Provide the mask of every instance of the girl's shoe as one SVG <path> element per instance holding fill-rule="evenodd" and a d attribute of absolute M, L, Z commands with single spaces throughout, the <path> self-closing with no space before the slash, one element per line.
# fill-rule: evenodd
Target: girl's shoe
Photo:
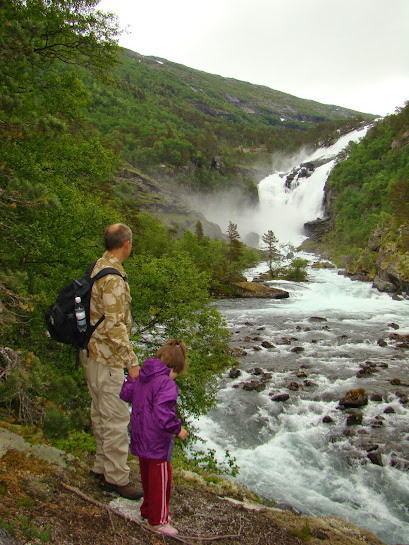
<path fill-rule="evenodd" d="M 178 530 L 170 525 L 168 522 L 167 524 L 163 524 L 154 526 L 150 526 L 151 528 L 152 529 L 158 532 L 160 532 L 166 535 L 172 536 L 178 534 Z"/>

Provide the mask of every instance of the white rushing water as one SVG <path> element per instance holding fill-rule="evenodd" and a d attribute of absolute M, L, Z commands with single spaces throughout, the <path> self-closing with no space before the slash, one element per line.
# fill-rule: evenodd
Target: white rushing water
<path fill-rule="evenodd" d="M 388 544 L 409 543 L 409 472 L 389 464 L 397 455 L 409 461 L 409 408 L 400 401 L 398 387 L 390 384 L 391 376 L 407 383 L 407 353 L 388 340 L 394 330 L 391 324 L 399 324 L 399 334 L 409 334 L 409 300 L 396 301 L 372 288 L 370 283 L 354 282 L 330 269 L 309 269 L 308 283 L 272 282 L 274 286 L 286 289 L 290 294 L 289 299 L 275 300 L 246 299 L 218 301 L 217 306 L 224 316 L 233 335 L 234 346 L 244 348 L 247 354 L 240 358 L 241 376 L 233 380 L 226 376 L 220 383 L 218 407 L 196 422 L 201 435 L 222 460 L 226 449 L 235 457 L 240 468 L 239 480 L 261 495 L 289 505 L 306 514 L 321 515 L 336 515 L 372 531 Z M 304 163 L 326 157 L 331 161 L 317 167 L 309 177 L 302 178 L 289 189 L 284 183 L 296 164 L 289 164 L 287 172 L 276 172 L 261 182 L 259 187 L 260 207 L 256 214 L 237 220 L 261 235 L 271 228 L 282 242 L 298 243 L 303 239 L 302 228 L 304 223 L 322 216 L 322 200 L 325 181 L 334 163 L 334 156 L 352 140 L 356 141 L 366 133 L 365 129 L 342 137 L 332 148 L 321 149 L 298 160 Z M 362 426 L 346 427 L 346 413 L 337 409 L 339 401 L 350 389 L 364 387 L 369 394 L 380 394 L 383 400 L 369 403 L 362 411 Z M 245 391 L 239 385 L 253 378 L 255 366 L 271 374 L 263 391 Z M 357 371 L 367 360 L 376 365 L 376 373 L 363 379 L 357 377 Z M 371 448 L 378 448 L 384 466 L 372 464 L 366 456 Z M 290 392 L 289 401 L 279 403 L 271 400 L 271 394 Z M 261 348 L 261 339 L 274 343 L 274 348 Z M 331 416 L 333 424 L 323 423 L 323 416 Z M 388 345 L 380 347 L 378 339 L 386 339 Z M 311 321 L 311 317 L 322 317 L 321 321 Z M 312 261 L 315 256 L 303 256 Z"/>

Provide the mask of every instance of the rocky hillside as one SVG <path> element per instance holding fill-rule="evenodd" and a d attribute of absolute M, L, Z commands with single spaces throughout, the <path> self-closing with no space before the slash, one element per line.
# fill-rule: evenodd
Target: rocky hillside
<path fill-rule="evenodd" d="M 97 480 L 89 475 L 87 461 L 44 444 L 33 444 L 15 432 L 22 432 L 18 426 L 11 426 L 3 422 L 0 426 L 0 544 L 12 545 L 55 543 L 61 545 L 131 545 L 135 544 L 152 545 L 159 543 L 157 537 L 138 516 L 140 503 L 122 499 L 99 489 Z M 183 543 L 204 543 L 210 540 L 223 545 L 256 545 L 273 543 L 277 545 L 300 545 L 307 542 L 311 545 L 385 545 L 374 534 L 336 517 L 313 517 L 296 513 L 289 507 L 265 502 L 231 479 L 224 479 L 216 475 L 195 473 L 176 464 L 170 507 L 173 525 L 180 530 L 176 540 Z M 132 482 L 141 485 L 136 460 L 130 460 Z M 160 536 L 160 543 L 174 543 L 176 539 Z"/>

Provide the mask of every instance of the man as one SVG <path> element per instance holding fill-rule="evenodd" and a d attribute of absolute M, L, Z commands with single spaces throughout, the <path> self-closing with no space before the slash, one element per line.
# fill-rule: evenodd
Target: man
<path fill-rule="evenodd" d="M 100 479 L 101 487 L 106 490 L 113 491 L 128 499 L 140 499 L 144 493 L 129 484 L 129 468 L 127 464 L 128 452 L 128 427 L 130 414 L 127 404 L 119 398 L 124 379 L 124 368 L 128 369 L 130 378 L 135 379 L 139 373 L 139 365 L 130 340 L 132 322 L 130 310 L 131 296 L 122 263 L 130 254 L 132 247 L 132 233 L 129 227 L 123 224 L 114 224 L 107 228 L 104 234 L 106 251 L 96 263 L 90 277 L 94 276 L 103 268 L 112 267 L 118 270 L 122 276 L 111 274 L 105 276 L 96 281 L 92 288 L 90 306 L 90 321 L 93 326 L 102 316 L 106 316 L 93 333 L 88 345 L 88 353 L 84 350 L 81 357 L 91 398 L 91 419 L 96 445 L 96 454 L 91 474 Z"/>

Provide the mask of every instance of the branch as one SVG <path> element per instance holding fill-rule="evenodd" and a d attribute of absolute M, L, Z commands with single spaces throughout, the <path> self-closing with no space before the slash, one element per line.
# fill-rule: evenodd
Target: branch
<path fill-rule="evenodd" d="M 136 524 L 144 530 L 148 530 L 156 534 L 166 535 L 153 529 L 147 524 L 141 522 L 136 519 L 111 508 L 107 505 L 92 498 L 86 495 L 76 488 L 70 486 L 62 482 L 60 482 L 61 487 L 77 495 L 84 500 L 92 504 L 118 516 L 129 522 Z M 186 536 L 182 537 L 176 536 L 165 536 L 187 545 L 191 545 L 187 540 L 214 541 L 229 539 L 240 538 L 241 534 L 242 524 L 237 535 L 227 535 L 211 537 L 199 536 Z"/>

